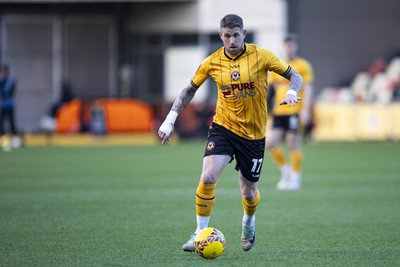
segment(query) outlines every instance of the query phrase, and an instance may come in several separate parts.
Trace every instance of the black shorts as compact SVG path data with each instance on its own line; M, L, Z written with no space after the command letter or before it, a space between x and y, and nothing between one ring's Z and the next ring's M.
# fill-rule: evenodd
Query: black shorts
M231 162L236 156L236 170L241 172L244 178L252 182L257 182L259 179L262 167L265 148L265 138L254 140L249 140L241 137L235 134L218 124L212 123L208 133L208 139L204 154L204 157L211 155L227 155L231 156Z
M284 129L285 131L289 131L293 133L297 133L299 128L299 118L298 114L294 114L296 115L275 115L273 116L273 120L272 127L275 128Z

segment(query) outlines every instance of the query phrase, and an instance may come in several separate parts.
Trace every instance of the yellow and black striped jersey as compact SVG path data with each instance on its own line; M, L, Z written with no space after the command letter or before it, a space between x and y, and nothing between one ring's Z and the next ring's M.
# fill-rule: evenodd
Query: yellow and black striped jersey
M299 101L295 106L279 105L280 101L282 101L286 95L286 94L289 89L289 81L281 76L273 73L269 77L269 84L274 84L275 90L275 98L274 105L272 113L275 115L290 115L299 114L302 109L302 102L304 101ZM303 86L308 83L312 83L314 79L313 70L311 64L306 60L300 57L297 57L292 60L288 62L293 69L300 74L303 78ZM297 96L303 97L303 87Z
M216 112L213 121L234 133L244 138L251 140L255 140L264 138L266 133L267 113L267 108L266 108L268 72L271 71L283 75L290 71L290 66L268 50L263 49L256 45L246 43L241 54L234 58L230 58L224 51L224 47L219 49L204 60L199 67L191 81L192 85L197 88L203 84L207 78L212 77L216 83L218 88L218 98L216 108Z

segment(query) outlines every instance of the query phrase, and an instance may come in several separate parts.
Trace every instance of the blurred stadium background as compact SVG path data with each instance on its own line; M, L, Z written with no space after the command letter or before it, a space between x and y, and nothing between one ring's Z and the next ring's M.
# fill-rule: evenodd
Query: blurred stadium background
M103 135L107 133L149 133L151 137L164 117L178 91L188 83L201 59L222 45L217 34L220 17L227 13L238 13L243 17L248 31L247 42L255 42L279 55L282 39L287 32L297 33L300 37L300 54L313 64L316 78L315 115L314 139L318 141L337 140L397 140L400 136L400 92L400 35L396 33L400 25L400 2L396 0L377 1L373 0L331 1L303 0L254 0L246 2L214 0L148 1L32 0L0 0L0 62L9 64L12 73L17 79L16 109L17 123L27 145L57 139L33 139L40 134L54 132L58 134L71 133ZM205 134L216 96L214 84L210 82L202 87L195 100L178 120L177 131L181 138L190 138Z

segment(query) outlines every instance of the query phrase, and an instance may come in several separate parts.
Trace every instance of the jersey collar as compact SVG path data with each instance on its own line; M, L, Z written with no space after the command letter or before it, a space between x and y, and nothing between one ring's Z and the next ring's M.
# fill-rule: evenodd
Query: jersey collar
M244 48L239 55L234 58L232 58L229 56L228 55L225 50L224 48L224 55L229 59L234 61L241 57L246 51L246 44L244 44Z

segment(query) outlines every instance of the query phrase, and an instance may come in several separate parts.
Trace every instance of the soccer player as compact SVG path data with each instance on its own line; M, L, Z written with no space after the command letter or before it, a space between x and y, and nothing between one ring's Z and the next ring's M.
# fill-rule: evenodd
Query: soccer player
M245 43L246 31L243 27L243 20L236 14L227 14L220 22L220 30L219 35L223 43L222 47L205 59L200 65L190 82L180 93L174 102L169 113L159 129L158 134L163 145L169 139L174 128L174 124L179 113L190 103L199 87L211 76L218 86L218 96L215 115L209 130L208 138L204 154L202 171L195 196L197 228L188 241L183 246L183 251L195 251L194 239L197 232L208 226L215 201L215 191L217 180L223 170L235 157L244 212L242 220L242 229L241 242L243 251L248 251L253 247L255 240L255 214L260 198L258 184L264 156L267 113L266 104L268 71L276 72L290 81L290 89L280 102L289 106L295 105L300 99L297 95L301 88L302 77L286 63L282 61L271 52L261 48L254 44Z
M300 145L300 140L299 127L308 125L311 121L313 86L313 70L311 64L306 60L298 56L298 41L296 35L290 34L284 39L283 48L286 62L303 77L303 87L299 94L302 100L297 106L289 106L279 105L280 100L286 93L290 86L289 82L280 76L273 73L269 76L269 83L275 90L275 101L272 110L273 119L271 133L269 134L266 142L272 159L280 169L281 175L280 179L277 185L277 189L289 191L299 190L301 186L301 174L303 155ZM279 145L284 137L289 151L290 164L288 163L283 150Z

